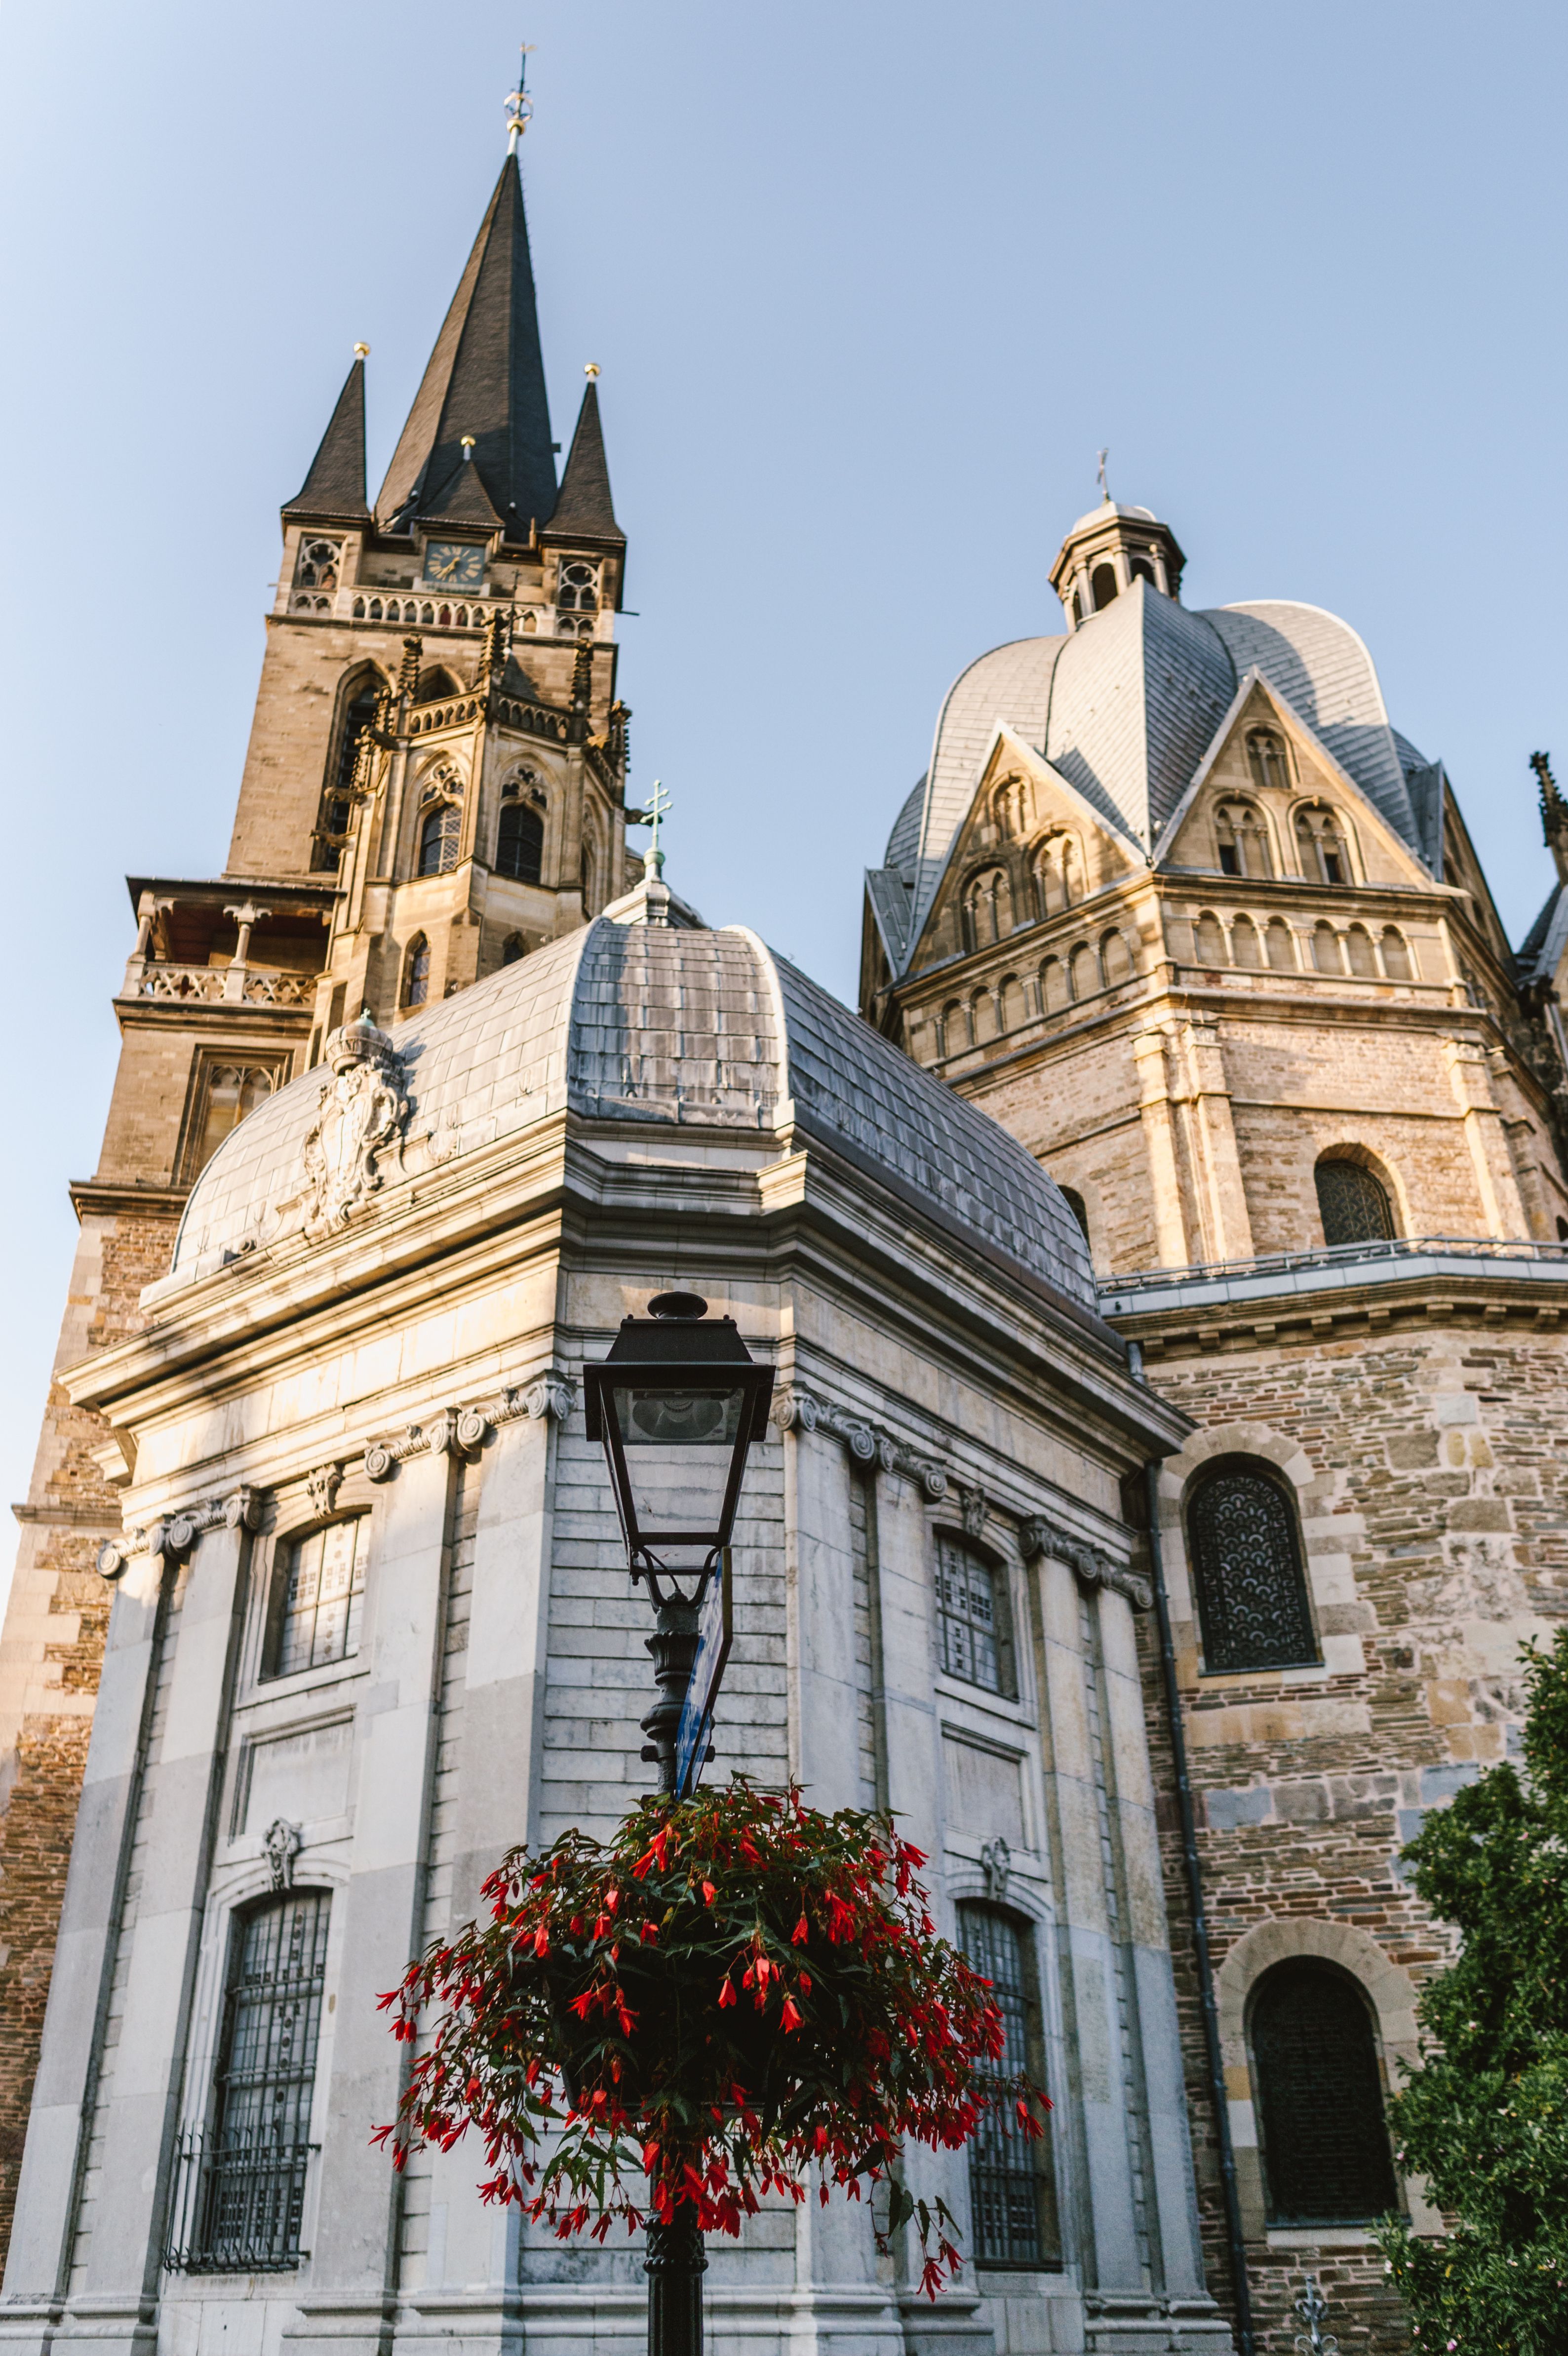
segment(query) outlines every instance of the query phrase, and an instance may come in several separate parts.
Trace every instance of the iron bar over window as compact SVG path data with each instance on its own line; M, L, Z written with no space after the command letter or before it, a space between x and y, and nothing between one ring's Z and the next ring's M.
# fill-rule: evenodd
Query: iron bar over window
M1005 1612L999 1575L985 1559L952 1537L939 1537L937 1580L942 1667L946 1673L994 1692L1009 1693L1012 1686Z
M1262 2126L1270 2225L1363 2223L1394 2208L1396 2198L1377 2054L1368 2005L1352 1982L1331 1967L1305 1960L1283 1964L1263 1976L1253 2005L1251 2037Z
M1227 1460L1208 1470L1195 1483L1187 1505L1187 1522L1206 1671L1219 1673L1311 1665L1318 1658L1301 1564L1294 1506L1272 1473L1244 1460Z
M1315 1171L1316 1188L1326 1244L1331 1246L1390 1238L1396 1233L1387 1192L1373 1173L1348 1160L1329 1159L1318 1162Z
M969 2147L973 2255L979 2263L1026 2266L1055 2265L1059 2255L1045 2147L1024 2136L1010 2097L985 2111ZM990 1982L1004 2021L1004 2041L997 2073L1002 2079L1026 2069L1038 2079L1036 2008L1031 1944L1027 1932L1007 1916L978 1904L960 1906L960 1940L972 1963Z
M188 2272L280 2271L294 2266L304 2254L300 2243L330 1901L326 1891L303 1891L269 1901L234 1921L211 2126L188 2134L180 2153L167 2264Z

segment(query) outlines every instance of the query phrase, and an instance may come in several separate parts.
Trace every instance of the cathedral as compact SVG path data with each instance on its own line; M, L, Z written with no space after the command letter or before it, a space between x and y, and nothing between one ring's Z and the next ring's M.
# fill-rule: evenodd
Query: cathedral
M374 2002L416 1950L464 1922L505 1847L609 1826L646 1784L647 1627L583 1411L582 1367L660 1290L695 1284L774 1370L774 1419L751 1460L736 1540L734 1644L709 1772L801 1777L815 1804L892 1807L929 1855L941 1923L995 1982L1011 2051L1052 2094L1046 2144L989 2138L922 2168L961 2222L966 2265L934 2306L855 2207L772 2207L709 2256L706 2332L714 2356L972 2356L1285 2350L1311 2275L1344 2349L1407 2347L1369 2226L1391 2210L1442 2232L1384 2117L1448 1936L1406 1886L1398 1854L1422 1820L1516 1740L1520 1645L1568 1613L1568 1095L1558 981L1568 946L1568 805L1536 756L1552 888L1522 948L1509 948L1445 771L1390 722L1370 651L1335 615L1282 599L1190 610L1172 527L1110 498L1070 529L1048 572L1066 625L979 655L942 701L930 757L865 884L859 1011L851 1012L745 927L714 928L635 851L616 633L625 568L592 369L558 476L518 164L507 158L374 505L368 497L362 350L292 499L227 867L218 878L132 877L118 1071L98 1172L71 1188L81 1232L0 1651L0 2339L24 2356L82 2340L123 2356L492 2356L641 2344L641 2253L564 2250L480 2205L462 2145L394 2177L368 2136L394 2109L401 2062Z

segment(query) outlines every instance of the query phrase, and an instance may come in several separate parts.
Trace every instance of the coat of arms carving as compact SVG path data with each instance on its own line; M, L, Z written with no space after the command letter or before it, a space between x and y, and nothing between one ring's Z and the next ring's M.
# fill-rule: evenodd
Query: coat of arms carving
M324 1057L334 1076L322 1088L317 1119L305 1137L301 1151L306 1180L300 1200L305 1233L317 1240L336 1231L381 1183L377 1164L381 1152L398 1140L409 1110L399 1057L389 1037L376 1027L367 1009L357 1021L328 1034Z

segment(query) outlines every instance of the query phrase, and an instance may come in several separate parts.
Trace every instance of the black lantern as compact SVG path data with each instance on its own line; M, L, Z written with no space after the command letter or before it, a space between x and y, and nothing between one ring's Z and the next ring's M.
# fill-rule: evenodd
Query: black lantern
M626 1318L606 1360L584 1368L587 1430L604 1446L633 1581L647 1578L656 1605L665 1601L661 1581L695 1580L693 1593L674 1586L674 1599L695 1603L731 1537L748 1449L766 1435L773 1379L772 1369L753 1360L730 1317L707 1319L705 1301L693 1292L671 1291L650 1301L647 1318Z

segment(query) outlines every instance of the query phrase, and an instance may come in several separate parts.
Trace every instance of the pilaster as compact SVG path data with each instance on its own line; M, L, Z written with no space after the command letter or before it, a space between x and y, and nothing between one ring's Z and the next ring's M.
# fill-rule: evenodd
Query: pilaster
M1133 1044L1140 1082L1140 1110L1147 1155L1158 1264L1164 1267L1185 1267L1191 1259L1184 1216L1163 1032L1152 1028L1133 1036Z

